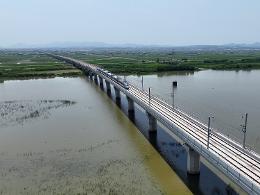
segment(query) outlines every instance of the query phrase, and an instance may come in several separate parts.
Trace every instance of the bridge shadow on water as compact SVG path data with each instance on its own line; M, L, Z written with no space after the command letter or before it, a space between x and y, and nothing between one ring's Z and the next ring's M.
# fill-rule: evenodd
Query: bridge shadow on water
M156 132L149 133L148 119L146 114L144 110L135 104L135 112L128 112L128 105L127 100L125 96L121 94L121 100L115 99L115 94L113 88L109 91L107 91L106 87L102 87L104 91L129 118L153 146L157 150L170 166L173 170L181 179L191 191L194 194L199 194L222 195L236 195L238 194L217 175L201 161L200 174L198 175L191 175L187 174L187 153L184 145L180 143L166 132L159 124Z

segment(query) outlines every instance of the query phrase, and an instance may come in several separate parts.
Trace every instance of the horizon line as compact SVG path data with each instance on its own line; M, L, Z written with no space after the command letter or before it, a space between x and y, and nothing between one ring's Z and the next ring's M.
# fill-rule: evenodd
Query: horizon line
M93 41L93 42L89 41L85 41L79 42L67 41L69 42L61 42L39 43L29 44L23 43L19 43L8 46L0 46L0 49L37 49L58 48L111 48L116 47L120 48L120 47L124 48L145 47L165 47L163 48L171 47L175 48L174 47L178 48L183 47L198 47L209 46L207 47L213 46L217 47L240 46L255 46L260 47L260 41L257 41L249 43L232 43L234 42L219 44L185 44L181 45L165 44L159 44L161 43L155 44L135 43L113 43Z

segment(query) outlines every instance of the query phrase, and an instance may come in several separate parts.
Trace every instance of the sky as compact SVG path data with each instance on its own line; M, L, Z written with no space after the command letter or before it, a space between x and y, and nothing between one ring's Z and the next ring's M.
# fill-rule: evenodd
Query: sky
M176 46L187 45L221 44L234 43L249 43L260 42L260 0L0 0L0 47L4 47L13 46L19 44L44 44L60 42L103 42L115 44L122 44L126 43L151 45L155 44Z

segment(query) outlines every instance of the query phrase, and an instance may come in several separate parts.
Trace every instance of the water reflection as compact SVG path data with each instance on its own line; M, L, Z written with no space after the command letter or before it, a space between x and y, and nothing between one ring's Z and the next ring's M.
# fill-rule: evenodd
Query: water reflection
M194 71L169 71L167 72L163 72L157 73L158 78L159 77L170 76L176 75L183 76L189 76L194 75Z
M143 75L138 74L135 76L139 78L143 76L156 75L158 77L171 76L175 75L186 76L194 75L195 71L168 71L166 72L159 72L155 74L154 73ZM126 75L124 76L128 76L130 75ZM124 75L123 73L122 75Z
M193 189L197 189L192 193L197 194L206 194L202 192L204 191L201 191L199 187L200 183L200 175L195 175L187 174L187 182L189 183L189 187ZM219 194L221 194L220 192Z

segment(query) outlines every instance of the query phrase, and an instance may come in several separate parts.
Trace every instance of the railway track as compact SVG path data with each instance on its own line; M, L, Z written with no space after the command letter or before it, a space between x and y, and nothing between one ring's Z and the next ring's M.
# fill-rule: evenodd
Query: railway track
M242 151L237 151L231 146L224 141L214 136L211 138L211 142L210 149L216 153L230 163L236 168L241 171L253 180L259 184L260 184L260 174L259 176L260 168L260 163L256 160L241 152ZM131 86L130 91L134 95L139 98L144 102L149 105L156 110L170 121L177 126L186 130L194 139L199 139L206 147L207 143L207 131L199 126L198 126L193 122L181 116L163 105L158 101L153 98L151 98L149 102L149 96L145 93L135 87Z

